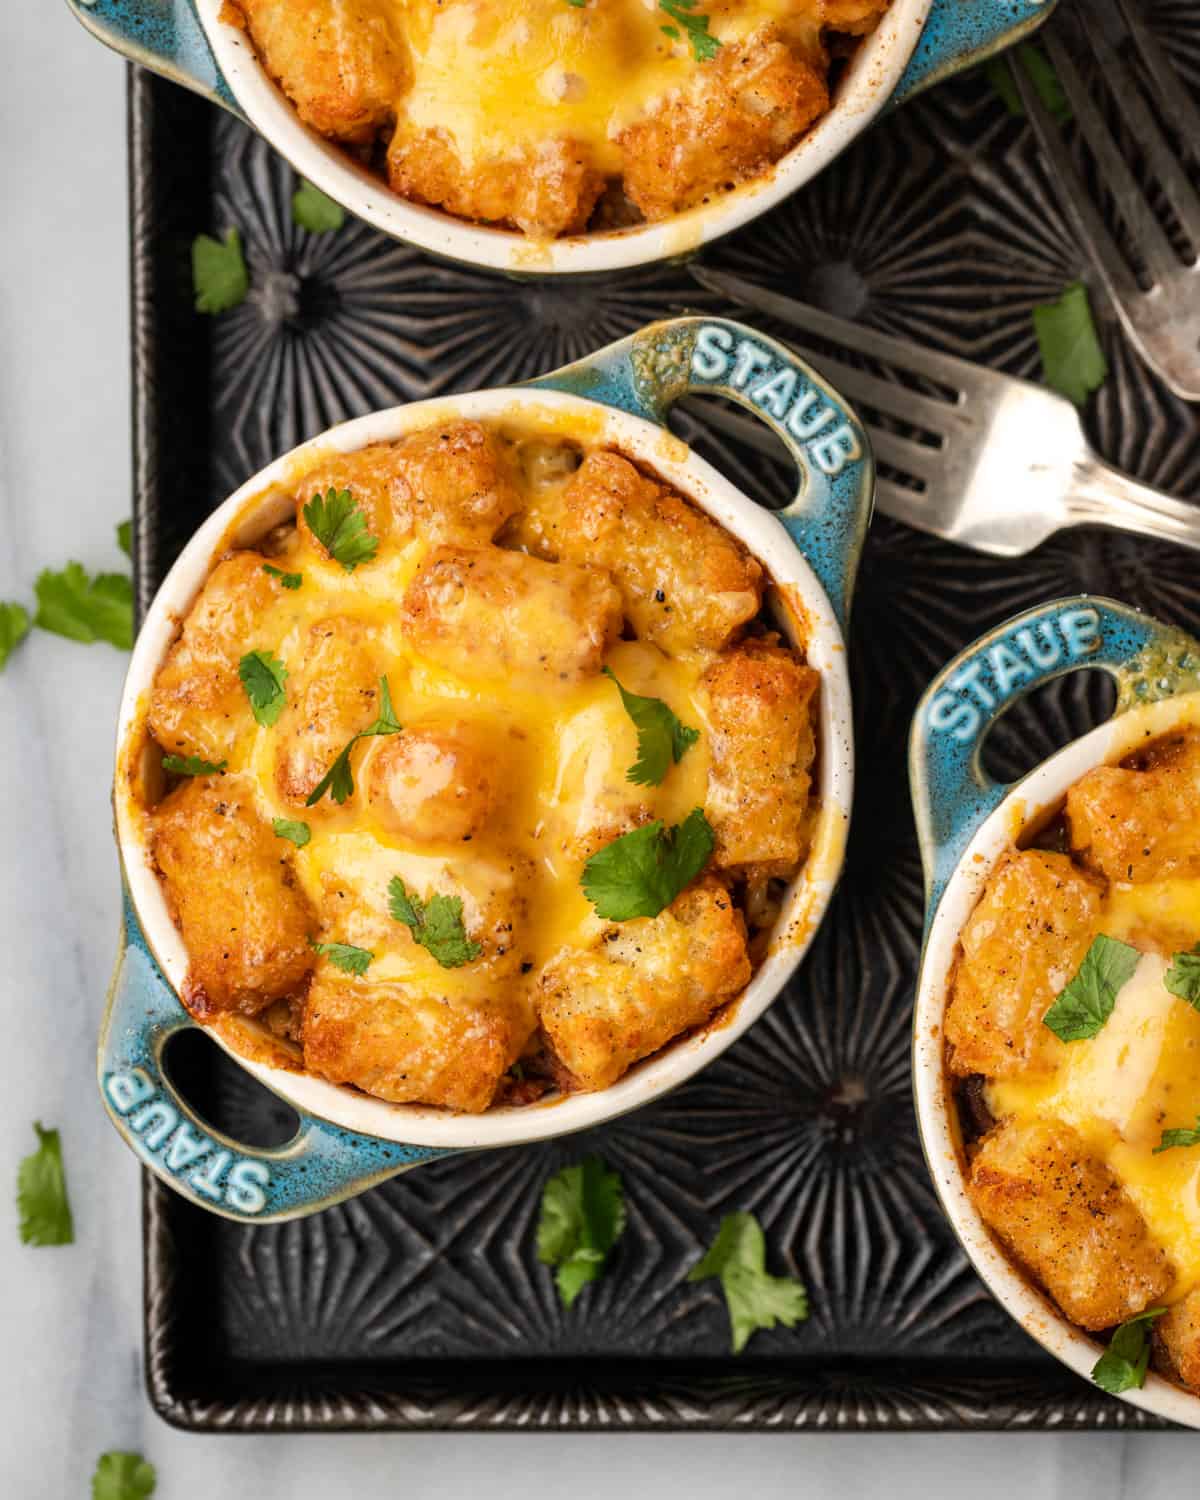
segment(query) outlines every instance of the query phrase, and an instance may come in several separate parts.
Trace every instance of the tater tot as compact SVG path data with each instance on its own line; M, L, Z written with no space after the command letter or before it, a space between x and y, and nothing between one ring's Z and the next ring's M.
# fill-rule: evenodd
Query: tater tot
M184 756L197 755L216 764L228 757L239 734L253 727L252 711L238 674L238 662L257 640L259 618L277 599L278 589L264 568L267 559L256 552L244 551L232 554L216 565L186 618L180 635L155 679L148 716L149 729L164 751Z
M716 650L726 645L734 633L758 612L761 602L762 570L736 540L689 502L645 475L619 454L605 451L589 454L561 495L553 498L544 516L532 505L524 524L539 541L538 550L573 562L597 564L610 572L620 589L623 609L639 636L669 652L699 647Z
M483 829L494 807L499 789L495 746L479 727L447 721L414 725L380 743L371 756L363 778L364 794L373 813L393 834L423 845L469 840Z
M1106 765L1091 770L1068 791L1067 817L1072 847L1090 867L1113 881L1139 883L1171 877L1200 877L1200 821L1195 814L1200 802L1200 734L1193 732L1156 747L1145 770Z
M774 638L751 640L724 653L706 673L702 685L707 698L711 758L705 813L716 834L715 865L766 877L791 875L804 852L811 769L815 753L812 705L819 675Z
M1063 1045L1042 1021L1047 1009L1075 974L1099 928L1102 888L1063 855L1033 850L1012 853L997 867L962 933L960 957L945 1018L950 1070L961 1075L981 1073L998 1079L1050 1070L1057 1064Z
M640 1059L653 1053L676 1035L707 1020L719 1006L742 990L751 975L743 921L723 884L708 878L683 893L657 918L632 920L609 928L593 949L566 951L550 961L539 978L541 1023L557 1058L581 1090L607 1088Z
M1102 1159L1092 1155L1076 1130L1053 1120L1024 1124L1008 1121L989 1132L972 1162L969 1185L972 1197L986 1223L1030 1273L1034 1275L1072 1321L1089 1330L1105 1330L1144 1310L1169 1289L1176 1274L1165 1251L1152 1240L1141 1214Z
M293 876L288 847L255 810L253 783L245 776L196 777L179 787L162 803L152 819L152 848L170 904L188 951L189 967L184 997L189 1009L201 1020L222 1011L257 1012L274 1001L301 993L314 964L309 938L316 927L315 915Z
M351 738L379 716L382 657L369 626L354 617L329 617L310 626L301 658L290 666L286 687L288 700L275 728L275 780L280 797L294 807L302 807Z
M496 547L468 548L444 546L434 550L422 564L405 595L402 613L407 633L418 651L432 662L464 677L495 677L532 690L556 684L569 684L599 671L604 649L618 634L622 619L619 593L603 570L567 562L553 563Z

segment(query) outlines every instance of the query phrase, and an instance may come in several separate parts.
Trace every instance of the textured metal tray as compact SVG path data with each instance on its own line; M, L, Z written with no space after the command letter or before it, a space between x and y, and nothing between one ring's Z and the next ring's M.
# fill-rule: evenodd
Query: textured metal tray
M1145 1427L1149 1419L1074 1379L1018 1330L976 1280L937 1209L921 1158L910 1101L909 1024L922 915L921 879L907 795L904 740L917 694L937 667L987 625L1052 595L1098 589L1200 630L1195 558L1173 548L1095 531L1064 536L1012 564L983 558L879 519L868 545L852 624L861 780L844 884L803 971L764 1019L715 1066L656 1106L589 1135L539 1147L446 1159L305 1221L248 1229L199 1212L148 1178L145 1203L147 1377L154 1407L176 1425L207 1429L868 1430ZM267 459L334 421L397 401L520 379L546 370L673 310L716 306L678 266L571 284L518 283L438 264L359 225L311 239L290 224L291 170L242 125L168 84L131 74L137 588L142 609L177 551L206 511ZM708 253L711 260L892 331L1030 376L1038 367L1028 308L1087 271L1026 129L975 74L943 87L890 118L801 195ZM550 1171L596 1148L625 1176L631 1220L609 1274L565 1313L532 1247L540 1187ZM1196 415L1145 374L1097 298L1113 374L1087 414L1099 450L1149 481L1200 499ZM801 1329L761 1334L734 1360L719 1293L684 1280L724 1213L740 1208L761 1217L774 1267L804 1278L813 1314ZM289 1110L193 1034L170 1059L176 1076L214 1123L254 1141L287 1139ZM1104 712L1104 689L1086 674L1027 703L992 738L993 769L1011 776ZM188 253L194 233L239 225L252 263L254 291L241 309L214 321L192 313ZM690 428L705 454L766 503L790 493L784 469ZM1147 9L1191 83L1200 82L1200 4L1166 0Z

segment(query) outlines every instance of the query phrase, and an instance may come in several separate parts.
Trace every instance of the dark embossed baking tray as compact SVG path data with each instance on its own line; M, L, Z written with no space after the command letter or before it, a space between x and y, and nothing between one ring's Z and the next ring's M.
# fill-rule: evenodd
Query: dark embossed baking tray
M879 518L868 546L852 626L859 733L859 792L844 884L806 966L764 1019L707 1072L654 1107L582 1138L437 1162L309 1220L249 1229L197 1211L149 1178L145 1188L146 1368L152 1403L172 1423L195 1429L783 1430L1115 1428L1151 1424L1144 1415L1075 1380L1026 1338L985 1293L953 1241L926 1180L911 1109L908 1029L921 923L920 872L906 790L905 737L917 694L936 667L993 621L1048 597L1093 588L1200 630L1195 560L1169 547L1096 531L1063 536L1016 563L985 559ZM521 284L438 264L359 225L311 239L290 224L291 171L238 122L169 85L134 72L130 86L137 589L142 609L182 543L211 506L275 454L335 421L388 403L532 376L683 306L714 307L681 267L661 267L583 283ZM1029 308L1087 270L1024 126L976 74L941 87L883 123L790 204L707 252L714 261L880 327L1030 376L1037 371ZM587 1149L600 1149L627 1182L631 1221L609 1274L565 1313L532 1247L542 1180ZM1137 365L1097 296L1113 375L1088 410L1090 432L1105 456L1178 494L1200 498L1197 418ZM715 1284L688 1285L684 1276L728 1210L753 1210L766 1227L773 1263L809 1284L813 1315L800 1329L762 1334L735 1360ZM289 1111L191 1033L170 1065L211 1121L249 1140L286 1140ZM990 747L996 771L1013 775L1104 710L1101 690L1085 675L1016 713ZM194 233L238 224L254 271L251 299L218 321L192 313L188 251ZM785 470L692 426L688 433L749 492L769 501L789 494ZM1200 3L1160 0L1146 10L1192 85L1200 81Z

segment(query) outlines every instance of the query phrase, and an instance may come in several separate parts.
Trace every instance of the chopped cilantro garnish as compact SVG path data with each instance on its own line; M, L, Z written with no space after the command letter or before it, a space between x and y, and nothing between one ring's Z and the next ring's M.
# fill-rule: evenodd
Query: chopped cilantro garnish
M1113 1395L1143 1386L1151 1352L1151 1324L1165 1312L1166 1308L1152 1308L1143 1312L1119 1326L1114 1333L1106 1351L1097 1362L1091 1373L1093 1381L1103 1389Z
M311 838L311 830L309 825L301 820L293 820L282 818L274 818L272 826L275 835L288 841L298 848L303 848L308 844Z
M303 575L299 573L293 573L285 572L272 564L268 563L263 565L263 571L278 580L282 587L289 590L295 590L300 588L303 581Z
M659 8L681 26L690 43L694 59L701 62L710 60L715 56L721 45L720 41L709 32L709 15L693 13L698 0L658 0ZM673 28L662 27L668 35L679 36Z
M695 808L681 824L667 830L659 819L620 837L598 851L585 863L581 881L585 894L601 918L616 921L658 916L703 869L714 848L714 833L701 808Z
M102 1455L93 1474L91 1494L93 1500L147 1500L156 1489L156 1470L140 1454L126 1451L111 1451Z
M22 1159L18 1169L18 1192L19 1232L22 1243L39 1247L69 1244L74 1242L73 1222L66 1186L59 1133L57 1129L44 1129L39 1122L33 1125L39 1142L36 1150Z
M461 897L435 894L425 903L408 891L403 880L397 875L388 883L389 909L393 918L408 927L416 943L425 948L444 969L458 967L478 957L482 950L481 945L466 936L462 915L463 905Z
M1141 957L1137 949L1105 935L1099 935L1094 939L1077 972L1044 1015L1043 1022L1064 1042L1092 1039L1099 1033L1111 1014L1119 991L1132 975Z
M216 314L235 308L245 299L249 286L249 276L243 255L240 236L236 228L228 228L222 241L201 233L192 243L192 272L196 311L207 314Z
M250 704L256 722L265 727L271 727L275 725L286 703L285 680L289 672L283 662L269 652L255 650L243 655L239 662L238 673Z
M755 1217L748 1213L734 1213L723 1218L716 1238L707 1253L688 1275L689 1283L719 1276L728 1309L732 1332L732 1353L740 1353L755 1330L775 1328L777 1322L789 1328L808 1317L807 1291L797 1279L770 1275L765 1268L765 1237Z
M90 576L79 562L69 562L62 571L43 570L34 586L38 605L34 623L40 628L86 644L104 640L121 649L130 649L133 639L133 592L131 579L124 574L102 573Z
M629 782L640 785L659 785L665 778L672 764L679 762L688 748L699 739L699 731L683 724L663 700L631 693L624 688L607 665L602 670L618 688L624 708L638 731L638 758L625 775Z
M1195 1009L1200 1010L1200 944L1191 950L1175 954L1164 978L1164 984L1169 993L1184 1000Z
M1108 366L1096 332L1086 287L1078 282L1066 288L1057 301L1033 308L1033 318L1041 355L1045 383L1078 406L1084 405L1089 394L1101 386L1108 376Z
M305 521L313 535L330 556L348 572L353 572L358 565L373 560L378 547L378 539L367 531L365 515L354 500L350 490L337 490L331 487L323 498L319 493L303 507Z
M162 759L163 768L173 774L183 776L202 776L224 773L228 762L224 760L216 764L193 754L185 757L174 754L165 754Z
M310 946L320 955L328 958L331 963L340 970L359 976L365 974L374 956L373 952L356 946L340 943L314 943Z
M27 610L19 603L7 601L0 601L0 672L4 669L12 652L30 631L30 619Z
M306 805L311 807L317 804L328 790L335 803L342 804L355 792L350 757L351 751L361 738L399 733L402 727L396 717L386 676L380 679L380 713L371 725L355 734L335 759L329 770L306 800Z
M306 179L302 179L300 187L294 192L291 202L293 222L311 233L320 234L339 230L345 222L345 214L341 206Z
M623 1186L619 1174L608 1171L602 1159L594 1155L549 1177L543 1190L537 1234L537 1252L540 1262L556 1267L555 1280L563 1305L570 1307L584 1286L602 1275L607 1258L626 1225L626 1215Z

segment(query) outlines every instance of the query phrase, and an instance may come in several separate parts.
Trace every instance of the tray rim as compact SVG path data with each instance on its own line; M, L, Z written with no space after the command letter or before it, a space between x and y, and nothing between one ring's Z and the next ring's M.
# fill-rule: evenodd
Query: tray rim
M664 1360L653 1381L630 1379L617 1360L599 1359L590 1363L598 1378L581 1383L574 1370L554 1387L512 1381L509 1391L420 1376L420 1389L327 1392L304 1398L285 1388L277 1396L240 1399L197 1395L179 1382L171 1303L176 1291L176 1259L169 1223L170 1191L142 1168L143 1366L148 1401L164 1422L183 1431L216 1433L379 1432L780 1432L1053 1432L1170 1430L1169 1424L1114 1400L1050 1365L1042 1376L1010 1361L974 1376L925 1358L910 1366L895 1356L872 1376L869 1354L817 1370L807 1361L802 1380L783 1361L739 1361L736 1374L714 1372L680 1360ZM157 501L159 392L147 366L159 332L152 275L157 234L151 160L161 95L174 86L133 64L126 65L130 259L133 571L139 623L153 591L142 519ZM644 1373L647 1361L629 1361Z

